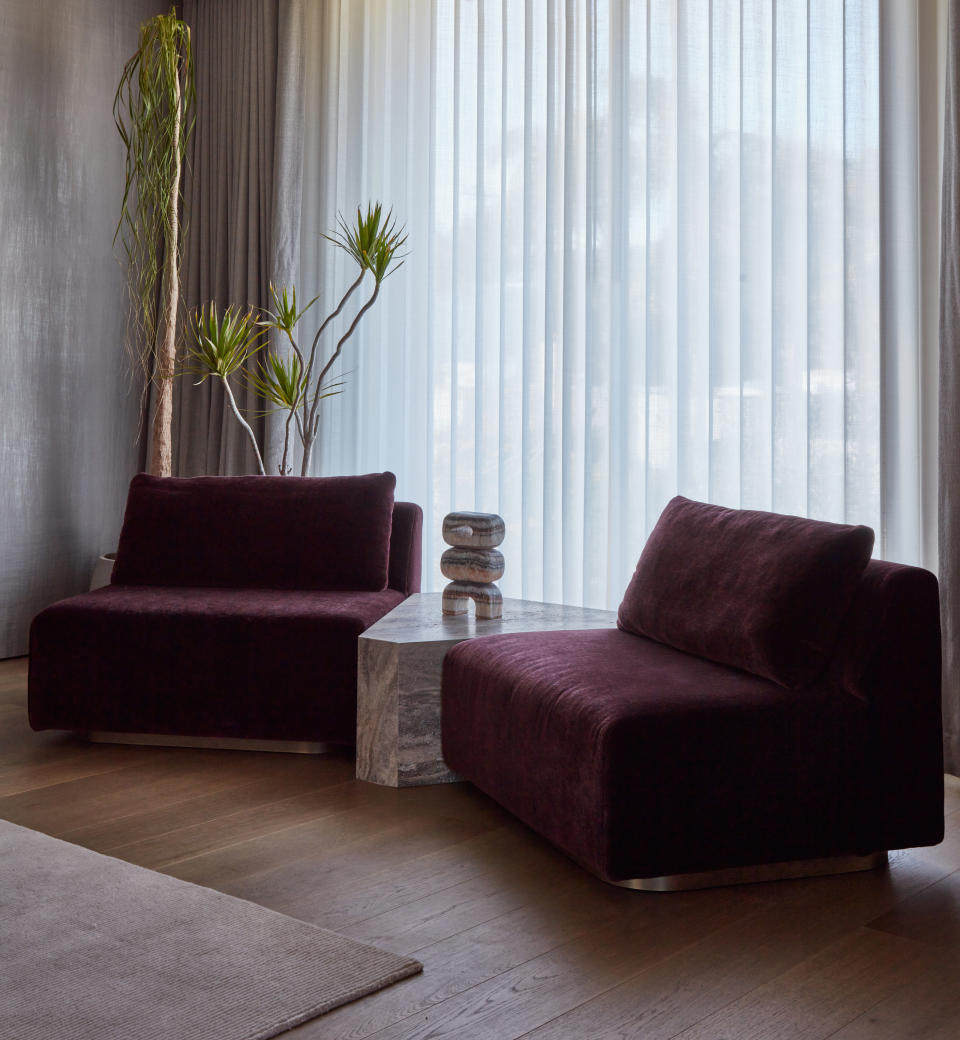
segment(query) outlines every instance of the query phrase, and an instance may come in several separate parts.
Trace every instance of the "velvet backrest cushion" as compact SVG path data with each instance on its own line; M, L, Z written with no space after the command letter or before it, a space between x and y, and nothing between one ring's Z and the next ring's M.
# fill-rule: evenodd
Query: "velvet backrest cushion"
M378 591L387 587L395 480L392 472L359 476L315 478L245 476L233 477L156 478L140 473L131 483L112 581L117 584L292 589Z
M389 572L389 587L408 595L420 592L422 575L422 536L423 516L421 508L414 503L397 502L394 507L391 538Z
M869 527L835 524L758 511L729 509L676 497L667 504L645 547L619 609L618 624L622 630L651 638L684 651L768 678L786 687L799 687L814 681L825 669L873 548L874 534Z

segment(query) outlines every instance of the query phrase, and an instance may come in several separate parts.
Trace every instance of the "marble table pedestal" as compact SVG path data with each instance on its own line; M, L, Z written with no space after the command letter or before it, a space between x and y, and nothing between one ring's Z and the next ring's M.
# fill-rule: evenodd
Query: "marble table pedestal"
M454 781L460 779L444 764L441 753L440 704L441 669L444 656L453 645L466 639L506 633L613 628L617 612L504 598L502 618L480 619L471 614L442 615L442 593L412 595L359 636L356 776L362 780L394 787L415 786Z

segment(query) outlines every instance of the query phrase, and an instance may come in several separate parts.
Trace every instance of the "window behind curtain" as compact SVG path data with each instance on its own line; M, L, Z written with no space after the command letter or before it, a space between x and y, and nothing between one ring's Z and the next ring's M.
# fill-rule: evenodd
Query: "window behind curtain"
M416 0L343 0L306 6L308 47L301 292L334 301L353 275L320 237L340 211L381 198L409 228L409 257L344 353L345 394L325 403L318 473L395 470L401 494L426 508L425 588L441 588L439 524L452 508L501 512L507 522L505 595L614 607L661 507L676 493L729 505L881 526L880 43L878 0L689 0L685 2Z

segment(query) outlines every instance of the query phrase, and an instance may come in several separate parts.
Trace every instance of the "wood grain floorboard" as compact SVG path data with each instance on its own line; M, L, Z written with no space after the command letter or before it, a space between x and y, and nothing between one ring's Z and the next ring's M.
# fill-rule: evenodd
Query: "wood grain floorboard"
M934 966L936 959L930 950L907 940L863 928L856 930L777 977L753 989L721 1010L677 1035L677 1040L714 1040L718 1037L733 1035L742 1040L824 1040Z
M628 892L597 881L468 784L397 790L357 782L349 754L312 756L93 745L65 734L31 732L26 717L26 659L0 661L0 816L90 848L233 894L422 960L424 973L289 1032L293 1040L762 1040L959 1040L960 995L955 966L960 953L960 780L946 780L946 841L936 848L893 853L886 871L668 895Z
M650 905L612 906L608 915L591 914L586 929L537 957L527 959L485 981L374 1034L378 1040L441 1040L492 1040L521 1034L607 990L645 967L697 941L703 935L744 915L746 898L740 893L725 902L685 897L670 910ZM426 965L435 959L433 947L416 954ZM326 1036L317 1022L317 1037Z
M955 1040L960 1034L960 987L957 983L956 959L941 959L918 978L913 979L867 1010L834 1034L829 1040L874 1040L892 1038L921 1038L925 1040Z
M524 905L541 895L545 870L551 878L551 892L557 892L569 883L583 885L583 870L571 862L557 863L555 851L537 838L521 833L507 820L503 826L418 859L416 873L401 874L388 866L350 885L335 875L328 886L313 894L301 907L326 928L347 932L361 941L417 949Z
M886 913L868 923L871 928L908 938L933 946L949 950L954 959L960 959L960 871L953 873L916 893L898 901L894 907Z
M560 1040L567 1036L601 1040L667 1040L734 1003L748 992L773 981L858 931L859 923L876 907L890 906L900 893L922 891L936 874L932 868L919 867L907 858L899 857L889 874L882 873L835 879L826 878L747 887L749 891L766 896L767 905L728 927L718 930L689 948L659 963L528 1035L536 1040ZM716 898L720 891L703 894ZM718 1030L716 1037L728 1035Z
M198 825L206 833L231 824L225 822L253 810L262 818L270 818L276 803L307 795L338 783L352 782L354 768L352 760L342 762L343 768L317 769L316 762L304 756L290 755L279 770L269 761L261 769L247 768L239 761L234 773L235 785L213 792L193 793L187 798L164 807L147 804L128 805L128 811L110 819L101 819L62 833L62 838L110 852L124 846L145 844L159 839L164 855L172 860L177 854L176 843L182 840L182 836L173 832L188 832Z

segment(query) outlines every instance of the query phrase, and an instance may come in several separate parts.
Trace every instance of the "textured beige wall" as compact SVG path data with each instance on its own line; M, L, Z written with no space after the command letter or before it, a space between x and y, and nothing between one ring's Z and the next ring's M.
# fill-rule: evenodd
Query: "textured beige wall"
M138 463L134 435L138 405L120 361L124 298L123 275L110 247L122 185L122 149L112 118L112 99L124 61L135 48L140 21L167 6L154 0L0 0L0 657L26 653L29 620L43 605L85 588L95 556L115 546L127 484Z

